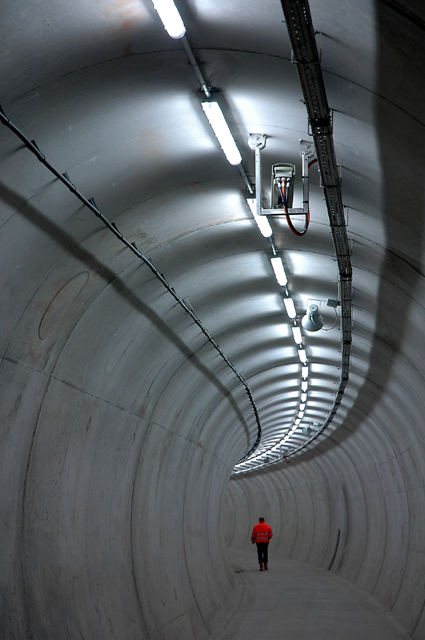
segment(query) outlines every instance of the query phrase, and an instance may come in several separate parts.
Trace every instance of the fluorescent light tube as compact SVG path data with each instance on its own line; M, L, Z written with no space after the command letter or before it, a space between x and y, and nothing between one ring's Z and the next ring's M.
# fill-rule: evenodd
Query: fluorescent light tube
M180 39L185 35L186 29L179 13L173 1L174 0L152 0L154 7L158 13L164 27L170 36L175 39Z
M296 418L298 419L295 419L294 424L297 425L300 423L301 419L300 418Z
M301 330L299 326L294 326L290 327L292 328L293 337L296 344L302 344L302 339Z
M306 351L303 349L298 349L298 354L299 358L302 363L305 363L307 359L306 355Z
M308 388L308 384L307 380L302 380L301 385L301 390L304 392L306 392Z
M287 314L291 320L296 318L296 313L295 306L293 301L291 297L286 297L282 300L284 300L285 307Z
M252 214L255 221L261 233L265 237L271 237L273 232L269 222L266 216L259 216L257 213L257 204L256 199L248 198L247 202Z
M298 417L301 418L304 416L304 411L299 411L298 413Z
M304 403L300 403L299 409L302 411L306 410L305 409L306 404Z
M301 393L301 402L306 402L307 400L307 393Z
M308 378L308 366L303 366L302 369L302 377L304 378Z
M241 163L242 159L238 149L218 103L214 101L201 102L204 111L226 157L230 164L237 165Z
M271 262L278 284L285 287L288 281L287 278L282 261L281 257L271 257Z

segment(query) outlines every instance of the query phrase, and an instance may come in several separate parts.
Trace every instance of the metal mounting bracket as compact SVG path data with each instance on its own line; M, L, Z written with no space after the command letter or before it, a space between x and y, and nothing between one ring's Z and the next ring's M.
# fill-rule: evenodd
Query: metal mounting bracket
M249 134L248 143L249 147L253 150L258 149L264 149L266 145L266 138L267 138L266 134L258 133L251 133Z
M255 153L255 178L256 200L256 212L258 216L275 216L308 214L309 208L309 189L308 160L309 154L305 152L301 153L302 161L302 174L303 196L303 208L289 208L286 213L282 209L268 208L263 208L262 203L261 163L261 150L265 149L266 143L267 135L262 133L250 133L248 139L248 145Z

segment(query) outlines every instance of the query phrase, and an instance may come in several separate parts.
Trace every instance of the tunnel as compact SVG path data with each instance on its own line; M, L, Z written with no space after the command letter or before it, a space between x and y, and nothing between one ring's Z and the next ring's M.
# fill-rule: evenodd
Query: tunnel
M7 640L227 640L255 637L284 640L425 638L425 374L424 129L425 7L417 0L176 0L169 9L161 0L3 0L0 29L1 411L1 638ZM260 574L250 531L261 516L272 526L269 572ZM232 151L210 119L216 111ZM164 12L177 18L176 32L164 22Z

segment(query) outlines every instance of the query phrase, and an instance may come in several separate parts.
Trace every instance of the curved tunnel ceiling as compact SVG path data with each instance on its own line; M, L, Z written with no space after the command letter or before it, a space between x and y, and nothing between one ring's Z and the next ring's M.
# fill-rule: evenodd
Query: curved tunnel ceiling
M185 0L179 3L189 42L202 73L217 95L242 156L243 171L227 162L201 108L200 86L181 41L169 38L149 0L122 0L69 3L46 0L37 3L3 2L1 100L3 111L46 155L49 161L78 187L158 269L215 340L251 389L262 427L262 438L249 464L236 465L256 441L257 423L244 387L194 323L150 271L54 178L7 128L1 129L2 316L1 341L7 425L23 424L18 466L12 463L15 444L6 427L6 478L15 468L13 485L21 486L23 504L31 498L35 482L51 486L44 460L54 461L52 475L72 473L68 467L104 438L111 438L118 456L127 437L145 447L140 456L154 468L156 436L141 436L138 420L161 430L161 468L184 468L184 442L200 445L184 477L211 477L219 467L213 502L217 511L231 471L249 472L240 482L262 483L266 473L287 473L336 450L359 432L360 449L385 450L379 434L388 420L401 444L410 437L396 431L414 403L421 406L423 291L423 124L423 8L417 3L313 0L310 6L328 101L333 115L333 132L353 270L353 327L349 382L336 415L325 431L287 464L287 457L315 434L333 406L341 375L341 310L325 303L340 297L338 269L326 205L317 165L310 170L310 225L305 237L293 235L283 216L270 218L275 250L284 263L299 323L310 301L318 304L326 325L320 332L303 334L308 364L306 408L300 422L293 428L301 403L302 367L283 300L285 290L276 282L271 265L272 244L260 234L246 200L255 181L254 153L248 144L248 133L265 133L268 141L262 155L264 198L269 200L271 166L279 161L296 164L295 207L301 204L301 151L315 152L303 97L280 2ZM79 430L90 432L92 422L100 426L83 446ZM144 479L151 476L135 459L130 463ZM158 470L157 490L166 492L163 478ZM112 426L118 422L129 426L116 435ZM172 448L174 434L181 439L181 451ZM255 467L275 463L256 475Z
M35 88L32 92L25 77L26 94L21 104L40 103L37 120L26 134L36 140L57 170L64 171L85 195L93 195L102 212L121 227L123 217L139 216L143 240L135 238L142 253L151 252L160 241L162 248L158 268L200 317L248 382L252 379L254 397L258 397L262 436L255 458L264 461L262 454L279 443L279 456L297 447L290 434L304 442L310 438L303 431L313 433L319 429L332 406L339 375L340 321L326 305L327 298L338 299L337 273L324 200L317 171L311 177L311 229L305 238L292 237L283 216L272 220L274 247L283 259L299 322L309 302L318 303L326 326L318 337L302 331L309 367L307 410L302 424L294 425L300 405L301 364L283 303L283 289L275 283L270 261L272 250L257 231L246 203L246 182L253 184L253 153L247 145L249 131L259 131L267 135L267 148L262 154L265 198L270 200L270 166L277 161L293 162L301 174L300 151L315 156L298 80L290 60L290 48L279 5L267 20L271 26L266 49L246 46L244 29L240 30L241 43L216 46L202 45L209 57L200 63L210 85L219 87L221 103L243 155L243 163L252 177L243 181L226 162L200 108L200 95L182 43L169 39L152 7L137 3L127 3L110 8L109 21L127 18L129 30L138 28L138 45L144 44L143 54L136 54L133 43L127 46L125 59L94 46L101 34L94 33L105 21L77 12L87 26L78 36L78 51L61 47L61 72L53 68L58 57L53 50L45 53L47 63L28 70ZM83 32L93 42L93 60L76 72L63 73L85 49ZM164 41L173 54L158 51L161 44L146 46L144 32L151 38L154 30L160 43ZM218 16L209 6L202 7L205 17L229 25L225 11ZM42 27L64 28L66 23L52 15ZM342 80L333 99L346 98L346 81ZM179 287L179 263L184 255L184 286ZM259 7L252 6L248 24L258 20ZM299 178L294 202L301 200L301 183ZM60 107L51 100L51 92L61 96ZM23 115L16 110L12 120L23 123ZM344 197L351 198L350 184L344 184ZM270 387L270 375L282 381ZM245 442L242 454L253 445ZM93 138L94 146L89 150L85 148ZM339 148L339 162L346 161ZM156 212L154 221L146 210ZM367 153L374 154L373 141ZM84 121L75 114L85 112ZM53 49L56 38L48 39ZM94 31L86 33L90 22ZM189 16L188 35L192 36ZM46 68L53 67L46 79ZM207 231L208 244L202 239ZM169 222L171 200L173 213ZM35 160L27 158L30 167Z

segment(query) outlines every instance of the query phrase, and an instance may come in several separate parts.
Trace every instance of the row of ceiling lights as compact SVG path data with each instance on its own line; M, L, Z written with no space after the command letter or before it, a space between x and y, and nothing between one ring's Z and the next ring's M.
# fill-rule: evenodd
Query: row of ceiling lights
M288 278L281 257L274 255L270 260L277 282L280 286L285 288L285 294L283 298L286 311L289 318L292 322L291 329L298 356L301 364L301 387L300 400L297 412L291 425L283 437L278 440L272 447L265 448L257 453L253 453L250 458L236 465L233 473L239 473L259 467L269 462L269 454L277 451L280 459L282 449L299 428L305 413L308 396L308 380L309 370L307 354L304 345L302 331L300 326L295 319L297 315L295 305L288 288ZM254 218L262 235L267 238L271 238L272 234L272 230L266 216L258 216L256 213L256 204L255 199L250 199L249 204L251 210ZM272 247L274 250L274 245L272 242ZM266 220L267 225L263 224Z
M201 101L202 108L226 157L230 164L236 166L241 164L242 158L238 148L218 102L212 99L211 94L211 89L203 77L185 37L186 29L173 0L152 0L154 6L168 34L175 39L184 39L185 48L189 55L192 64L196 69L200 81L201 87L207 99Z
M211 98L210 88L203 77L185 37L186 29L173 0L151 0L168 34L175 39L183 38L185 47L207 99L201 102L202 108L229 163L236 166L241 164L242 158L219 104ZM301 366L301 387L300 400L297 413L288 432L270 449L266 449L245 459L235 466L235 472L255 468L265 463L269 451L279 449L290 439L300 426L305 412L307 401L309 367L306 351L304 347L301 328L296 319L297 314L293 300L288 290L288 280L281 257L277 256L273 242L271 242L274 254L270 261L278 284L286 289L283 300L287 314L292 322L291 329ZM258 216L255 198L248 198L247 202L256 223L262 235L266 238L272 238L273 231L266 216ZM254 190L249 184L251 196Z

